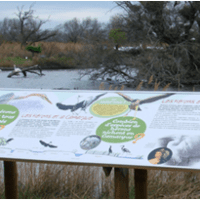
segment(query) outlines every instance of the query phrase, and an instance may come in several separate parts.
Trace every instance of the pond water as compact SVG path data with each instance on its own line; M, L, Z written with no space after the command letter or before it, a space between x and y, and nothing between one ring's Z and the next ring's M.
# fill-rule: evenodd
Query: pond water
M89 76L84 76L80 81L80 76L79 72L82 70L43 70L44 75L46 76L39 76L36 74L29 73L28 72L27 77L23 77L23 75L18 76L14 76L10 78L7 78L7 75L11 72L9 71L4 71L0 72L0 88L5 88L26 89L54 89L61 88L73 90L73 89L86 90L98 90L101 83L102 82L104 82L105 89L109 90L109 84L110 83L99 80L94 80L96 81L89 80ZM181 88L181 91L192 91L193 87L192 85L191 87L187 87ZM169 91L177 91L177 88L173 88L171 87L166 90ZM135 89L128 87L124 86L124 90L135 90ZM200 86L195 86L195 91L200 91ZM117 84L113 83L113 89ZM160 91L163 88L159 88ZM149 89L152 90L154 89Z

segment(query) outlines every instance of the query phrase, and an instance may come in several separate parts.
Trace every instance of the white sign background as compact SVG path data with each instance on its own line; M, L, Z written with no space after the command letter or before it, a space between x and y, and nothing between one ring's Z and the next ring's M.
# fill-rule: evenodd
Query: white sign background
M200 93L174 92L176 93L158 92L102 91L77 91L69 90L65 91L29 90L0 89L0 158L49 161L60 162L87 163L152 167L179 168L200 169L200 152L199 148L200 140ZM6 112L10 112L5 105L13 106L20 112L15 120L8 124L4 123L3 116L6 120ZM136 108L130 110L130 104L135 104ZM172 94L166 97L155 99L158 97L165 96L167 94ZM148 100L153 98L155 101Z

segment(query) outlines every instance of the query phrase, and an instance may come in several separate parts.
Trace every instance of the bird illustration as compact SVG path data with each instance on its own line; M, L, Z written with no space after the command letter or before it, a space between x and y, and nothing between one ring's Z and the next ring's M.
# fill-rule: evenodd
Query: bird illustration
M125 145L122 145L121 148L122 152L125 153L131 153L128 149L123 146Z
M109 149L109 154L113 153L112 152L112 146L110 146Z
M15 96L15 94L13 93L10 93L0 96L0 104L6 104L10 102L12 100L16 100L28 98L34 96L40 97L41 98L51 104L53 103L47 98L48 97L44 94L35 93L25 96Z
M50 144L52 142L48 143L45 142L41 140L38 142L42 143L40 144L44 146L44 147L57 148L57 146Z
M133 99L128 96L125 95L119 92L116 93L123 97L126 101L131 102L130 106L129 104L130 111L125 115L126 117L131 110L135 110L136 111L134 115L134 118L132 119L136 119L136 114L138 110L141 111L140 107L139 106L139 105L147 103L151 103L157 101L161 99L166 98L175 94L176 93L169 93L162 95L156 96L141 100L137 99Z
M91 105L91 104L102 96L106 94L107 93L103 93L103 94L98 95L94 97L89 97L89 99L88 100L84 100L74 105L67 105L59 103L56 104L59 109L64 110L71 110L71 112L73 112L79 109L80 107L81 109L81 111L86 111L87 107ZM79 95L78 98L80 97Z
M0 140L0 146L4 146L9 143L9 142L13 140L13 138L11 138L7 140L6 139L1 137Z

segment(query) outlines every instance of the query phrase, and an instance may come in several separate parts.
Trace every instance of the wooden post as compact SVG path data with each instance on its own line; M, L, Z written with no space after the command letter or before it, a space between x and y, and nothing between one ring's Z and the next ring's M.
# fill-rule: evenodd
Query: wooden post
M134 169L134 173L135 185L135 199L147 199L147 170L143 169Z
M123 174L122 167L120 171L120 168L114 168L114 173L115 189L115 199L128 199L129 197L129 176L128 169L123 169L126 173L124 173Z
M18 179L17 176L17 169L16 162L8 161L4 161L4 176L5 192L5 198L8 199L17 199L18 197L17 180Z

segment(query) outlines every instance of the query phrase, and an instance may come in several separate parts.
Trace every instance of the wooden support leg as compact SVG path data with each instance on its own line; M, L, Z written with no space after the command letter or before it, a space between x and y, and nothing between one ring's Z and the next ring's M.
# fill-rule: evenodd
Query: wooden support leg
M16 199L18 198L17 183L17 167L16 162L6 161L4 161L4 175L5 191L5 198L8 199Z
M122 173L124 172L118 168L114 168L114 173L115 189L115 199L128 199L129 197L129 176L128 169L122 169L127 172L126 173Z
M147 199L147 170L141 169L135 169L134 171L135 187L135 199Z

